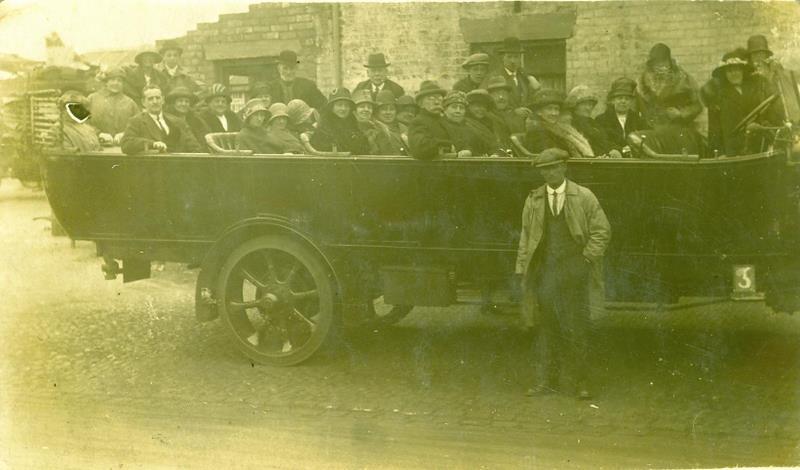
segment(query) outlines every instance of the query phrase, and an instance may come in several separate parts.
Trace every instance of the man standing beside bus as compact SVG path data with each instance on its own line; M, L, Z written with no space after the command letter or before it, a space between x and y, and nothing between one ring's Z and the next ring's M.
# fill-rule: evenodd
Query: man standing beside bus
M535 330L535 384L528 392L529 397L553 392L569 378L573 383L576 396L581 399L591 399L587 382L587 340L591 313L603 308L604 295L603 290L602 259L611 237L610 225L596 197L589 189L566 179L568 152L552 147L541 152L533 162L546 183L531 192L525 203L522 216L522 226L515 273L520 277L524 294L522 312L524 327Z

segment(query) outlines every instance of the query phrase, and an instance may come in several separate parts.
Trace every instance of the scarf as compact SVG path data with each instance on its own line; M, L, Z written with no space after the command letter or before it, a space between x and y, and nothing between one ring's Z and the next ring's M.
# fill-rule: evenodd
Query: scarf
M590 144L584 136L570 124L560 122L553 124L542 120L538 122L544 129L563 143L572 158L591 158L595 157L594 153Z

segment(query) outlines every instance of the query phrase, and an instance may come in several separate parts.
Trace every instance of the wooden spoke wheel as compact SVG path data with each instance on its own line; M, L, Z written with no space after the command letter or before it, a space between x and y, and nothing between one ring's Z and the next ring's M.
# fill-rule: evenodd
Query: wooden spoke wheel
M385 326L394 324L405 318L415 306L409 305L393 305L385 304L383 296L367 301L367 306L370 316L369 323L378 326Z
M264 364L284 366L297 364L309 358L329 341L336 323L337 307L335 296L335 284L330 270L317 253L306 245L289 237L280 235L267 235L244 242L230 253L220 272L218 280L218 301L220 315L240 350L253 361Z

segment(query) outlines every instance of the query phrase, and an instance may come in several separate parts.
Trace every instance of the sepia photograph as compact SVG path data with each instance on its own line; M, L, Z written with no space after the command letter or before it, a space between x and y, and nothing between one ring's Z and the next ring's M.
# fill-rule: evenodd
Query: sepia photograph
M800 2L699 0L288 2L249 0L0 0L0 469L648 469L800 467Z

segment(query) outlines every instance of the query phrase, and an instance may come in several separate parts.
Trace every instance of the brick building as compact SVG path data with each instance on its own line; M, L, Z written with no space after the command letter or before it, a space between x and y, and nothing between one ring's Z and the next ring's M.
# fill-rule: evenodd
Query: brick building
M524 67L549 85L568 89L577 84L586 84L602 98L609 83L618 76L638 77L651 45L663 41L672 48L673 56L700 82L704 82L724 52L744 44L750 34L766 34L772 50L788 68L800 69L800 6L795 2L693 2L678 1L596 2L338 3L264 3L251 5L248 12L221 15L217 23L203 23L177 40L184 45L184 63L192 74L207 83L220 80L241 93L249 80L276 77L276 55L286 47L299 51L300 74L315 79L324 93L341 84L350 88L365 78L364 61L370 52L383 51L391 63L390 76L408 90L416 90L422 79L435 79L447 87L463 76L460 63L471 51L493 51L504 37L516 34L525 44Z

